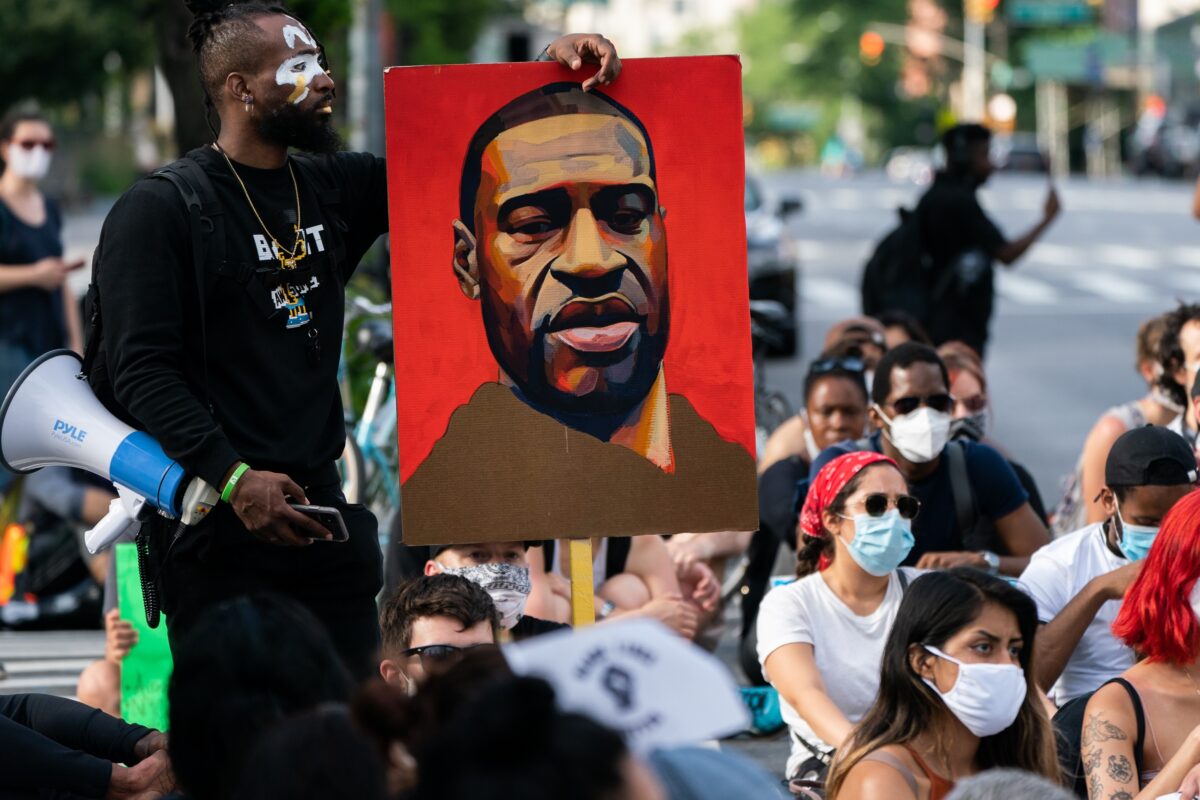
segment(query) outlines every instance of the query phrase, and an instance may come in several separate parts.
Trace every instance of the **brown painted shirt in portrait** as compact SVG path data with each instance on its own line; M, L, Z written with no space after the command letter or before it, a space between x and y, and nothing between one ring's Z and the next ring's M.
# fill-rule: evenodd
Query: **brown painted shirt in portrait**
M441 440L402 487L403 528L405 544L464 543L579 537L755 530L758 525L754 458L740 445L722 439L682 395L668 395L669 433L675 461L675 473L667 473L636 452L576 430L530 408L500 383L488 383L478 388L468 403L455 411Z

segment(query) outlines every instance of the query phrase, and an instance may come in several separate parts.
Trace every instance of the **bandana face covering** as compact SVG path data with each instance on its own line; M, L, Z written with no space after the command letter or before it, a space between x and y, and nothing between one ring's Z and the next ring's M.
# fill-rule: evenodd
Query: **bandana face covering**
M484 589L491 597L501 617L501 626L507 630L512 629L522 617L531 589L531 581L528 567L505 563L491 563L455 568L447 567L439 563L444 573L464 577Z

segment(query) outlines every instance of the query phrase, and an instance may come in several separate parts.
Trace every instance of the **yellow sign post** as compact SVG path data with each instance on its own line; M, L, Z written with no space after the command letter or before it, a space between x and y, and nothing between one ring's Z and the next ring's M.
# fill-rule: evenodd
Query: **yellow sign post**
M569 544L572 604L572 624L576 629L595 624L595 609L593 575L593 551L591 538L568 540Z

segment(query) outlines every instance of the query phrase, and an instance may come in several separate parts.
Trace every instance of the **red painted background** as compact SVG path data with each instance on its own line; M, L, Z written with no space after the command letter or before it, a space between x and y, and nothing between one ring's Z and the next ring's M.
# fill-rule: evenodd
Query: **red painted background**
M753 401L744 220L744 157L740 62L733 56L625 60L621 77L602 91L637 114L650 134L656 156L659 196L666 213L671 327L665 369L668 392L683 394L722 436L754 453ZM480 124L508 101L541 85L588 75L547 63L391 68L385 74L389 202L401 481L407 480L444 432L451 414L484 382L497 380L498 371L484 335L479 304L462 296L452 269L452 221L457 218L459 180L466 146ZM521 435L511 431L497 431L497 436Z

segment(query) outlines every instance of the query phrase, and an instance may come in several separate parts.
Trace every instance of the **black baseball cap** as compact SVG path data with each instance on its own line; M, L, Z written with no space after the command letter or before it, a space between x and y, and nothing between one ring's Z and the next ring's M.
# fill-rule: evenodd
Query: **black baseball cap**
M470 547L476 543L466 543L464 544L444 544L434 545L430 547L431 555L435 557L442 552L447 549L458 547ZM524 541L519 543L527 550L532 546L540 546L544 543L541 541Z
M1197 478L1197 464L1193 449L1182 436L1161 426L1146 425L1123 433L1113 445L1107 458L1105 470L1105 482L1108 487L1169 486L1194 483Z

